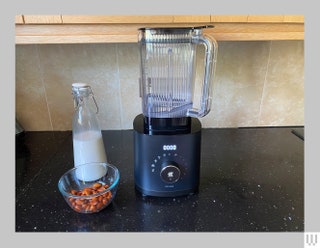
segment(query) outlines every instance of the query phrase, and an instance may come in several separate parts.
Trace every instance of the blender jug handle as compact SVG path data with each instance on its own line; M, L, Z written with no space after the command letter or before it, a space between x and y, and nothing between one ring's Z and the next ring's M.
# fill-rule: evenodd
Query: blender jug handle
M202 86L202 95L200 99L200 109L193 108L188 110L187 115L191 117L203 117L208 114L211 109L212 101L213 87L212 82L214 77L218 45L215 39L207 34L199 35L200 29L195 29L196 36L193 37L192 42L196 44L203 44L205 47L205 57L204 78Z

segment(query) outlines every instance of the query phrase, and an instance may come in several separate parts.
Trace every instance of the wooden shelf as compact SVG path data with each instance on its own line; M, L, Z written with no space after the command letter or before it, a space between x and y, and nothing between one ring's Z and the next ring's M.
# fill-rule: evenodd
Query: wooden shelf
M179 15L175 16L167 15L141 16L95 16L61 15L41 16L21 15L15 17L16 44L44 44L79 43L128 43L137 42L137 30L142 27L158 27L173 26L177 27L206 25L210 24L215 26L211 29L205 29L204 32L212 34L218 41L238 41L261 40L304 40L304 17L299 15L213 15Z

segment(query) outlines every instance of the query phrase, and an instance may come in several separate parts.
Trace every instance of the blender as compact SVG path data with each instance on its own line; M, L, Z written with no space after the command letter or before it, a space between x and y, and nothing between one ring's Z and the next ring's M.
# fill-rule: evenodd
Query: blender
M200 171L201 136L201 123L198 119L210 113L212 99L212 83L214 75L218 45L215 39L211 36L203 33L203 28L210 28L214 26L202 26L200 27L176 27L140 28L138 41L140 52L140 67L141 71L140 86L140 95L142 103L142 113L136 116L133 122L134 144L134 168L135 188L145 196L172 197L196 193L199 187ZM198 45L203 45L205 50L203 79L200 100L198 107L194 103L195 98L196 54Z

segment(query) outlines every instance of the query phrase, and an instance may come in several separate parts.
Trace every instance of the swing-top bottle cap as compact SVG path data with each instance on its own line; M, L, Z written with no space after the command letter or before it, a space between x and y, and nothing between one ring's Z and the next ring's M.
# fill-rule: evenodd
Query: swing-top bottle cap
M86 83L76 82L78 83L73 83L72 86L72 90L73 94L77 95L81 94L90 95L88 94L93 94L92 90L90 85Z
M72 86L74 88L80 88L91 87L86 83L76 82L78 83L73 83Z

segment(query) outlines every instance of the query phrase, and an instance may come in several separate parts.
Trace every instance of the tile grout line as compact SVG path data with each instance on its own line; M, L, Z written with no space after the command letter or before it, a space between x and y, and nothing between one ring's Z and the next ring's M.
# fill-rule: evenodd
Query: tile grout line
M50 123L51 127L51 131L53 131L53 125L52 121L51 114L49 106L48 101L46 90L45 83L44 85L43 69L41 65L39 49L39 46L38 45L36 46L37 50L37 54L39 63L39 67L41 76L41 80L42 86L44 90L44 95L46 103L46 105L48 113Z
M263 86L262 90L260 103L259 110L259 118L258 122L260 126L261 124L261 116L263 100L264 100L265 90L267 78L268 73L269 69L270 58L271 54L272 41L270 41L269 52L267 62L266 72L265 74Z
M118 44L114 44L116 45L116 60L117 70L117 74L119 89L118 87L119 101L120 117L120 125L122 129L123 127L123 110L122 103L121 86L120 74L119 61L119 48Z

